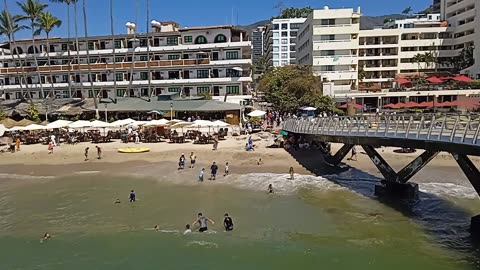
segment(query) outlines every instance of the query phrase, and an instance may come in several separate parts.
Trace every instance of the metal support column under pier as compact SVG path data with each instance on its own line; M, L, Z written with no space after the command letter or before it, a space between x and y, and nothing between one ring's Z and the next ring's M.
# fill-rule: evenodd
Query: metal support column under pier
M345 144L339 149L335 155L328 155L325 159L327 163L328 164L332 166L336 166L340 164L341 162L350 151L352 149L354 145L349 144Z

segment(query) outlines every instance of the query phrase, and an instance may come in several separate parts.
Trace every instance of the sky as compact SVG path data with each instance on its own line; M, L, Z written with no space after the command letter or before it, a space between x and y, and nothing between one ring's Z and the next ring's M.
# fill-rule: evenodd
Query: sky
M407 7L411 6L414 11L421 11L431 4L433 0L306 0L200 0L150 0L150 20L164 21L171 20L178 22L181 27L209 25L233 24L246 25L279 15L279 9L275 8L280 2L286 7L302 7L309 6L319 9L326 5L332 8L356 8L360 5L362 14L372 16L388 14L399 14ZM77 7L78 17L78 27L80 35L83 35L83 26L82 3L86 1L87 10L88 32L89 36L110 34L109 0L80 0ZM113 0L114 10L114 26L116 34L126 33L125 23L128 21L135 22L136 1L138 2L138 26L139 32L145 32L147 27L146 12L146 4L147 0ZM39 0L43 3L48 4L48 11L61 19L63 23L61 27L52 31L51 36L62 37L67 37L67 11L66 4L53 3L48 0ZM16 2L21 0L6 0L10 12L17 15L21 12ZM28 38L32 34L28 30L17 33L16 38ZM71 35L74 36L73 25L73 7L71 13ZM3 0L0 3L0 11L5 8Z

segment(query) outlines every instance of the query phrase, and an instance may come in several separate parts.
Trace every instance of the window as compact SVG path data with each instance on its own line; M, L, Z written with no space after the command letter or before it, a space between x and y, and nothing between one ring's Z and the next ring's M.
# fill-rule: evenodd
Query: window
M278 38L279 36L279 32L274 32L273 34L273 38Z
M282 26L282 30L284 30L288 29L288 24L287 23L283 23Z
M93 98L94 96L93 91L91 90L88 91L88 96L89 98ZM98 95L100 92L100 90L95 90L95 96L99 97L98 96Z
M206 44L207 42L207 41L206 37L202 36L198 36L195 40L195 44Z
M66 44L62 44L62 51L67 51L68 49L68 45Z
M227 86L226 89L227 94L233 94L238 95L240 93L239 88L239 86Z
M321 52L321 56L331 56L335 55L335 51L333 50L324 50L322 51Z
M274 39L273 42L274 45L278 45L279 44L279 40L278 39Z
M282 66L284 66L289 64L288 60L282 60L281 62Z
M140 61L148 61L148 56L142 56L144 55L140 56Z
M322 35L321 38L321 40L335 40L335 35Z
M167 45L178 45L178 38L176 37L167 37Z
M209 78L209 70L197 70L197 78Z
M285 31L281 33L282 35L282 37L288 37L288 32Z
M68 64L68 60L62 60L62 65L67 65Z
M141 91L141 96L146 97L150 96L149 95L149 88L142 88Z
M68 82L68 75L63 75L62 78L62 82ZM17 77L16 80L17 81ZM19 82L15 82L17 83Z
M147 39L141 39L140 42L140 47L147 47Z
M120 49L122 46L122 41L120 40L114 40L114 46L116 49Z
M288 51L288 46L282 46L281 49L281 51Z
M278 53L274 53L276 54L273 54L273 59L278 59L279 58L279 54Z
M273 52L279 52L279 47L278 46L274 46L273 48Z
M192 36L184 36L184 42L187 43L192 43L193 39L192 40Z
M273 61L273 66L279 66L280 64L281 63L277 60L275 61Z
M226 54L226 59L238 59L239 57L239 52L237 51L227 51Z
M290 34L291 37L296 37L298 33L297 31L291 31Z
M227 42L227 39L225 35L221 34L220 34L216 36L214 40L214 43L222 43Z
M172 92L179 93L180 91L180 87L169 87L168 90L168 92Z
M97 62L97 59L89 59L89 63L92 64Z
M116 73L115 75L116 77L116 81L123 81L124 77L123 73Z
M288 54L286 53L282 53L281 56L281 58L288 58Z
M121 97L125 96L126 90L127 89L117 89L116 91L116 95L117 97Z
M210 93L210 88L207 86L203 86L205 87L197 87L197 93L198 95L202 94L206 94Z
M295 51L295 45L291 45L290 47L290 51Z
M290 25L290 29L299 29L300 28L302 24L300 23L291 23Z
M175 60L180 59L180 55L168 55L168 60Z
M140 75L140 79L143 80L148 80L148 72L141 72Z
M227 69L226 72L226 77L240 77L240 75L239 71L232 69Z
M273 24L273 27L272 25L273 30L279 30L279 24Z
M335 19L322 19L321 21L321 25L335 25Z
M123 62L124 58L125 57L115 57L115 62Z
M94 50L94 42L88 42L88 50Z
M282 39L281 45L282 44L288 44L288 39Z
M328 66L321 66L321 71L334 71L334 66L330 65L326 65Z

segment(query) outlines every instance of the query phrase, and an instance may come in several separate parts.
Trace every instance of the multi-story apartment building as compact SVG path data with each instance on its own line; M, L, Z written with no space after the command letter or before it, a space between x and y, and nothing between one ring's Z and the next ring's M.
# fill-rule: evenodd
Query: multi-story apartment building
M252 58L253 64L256 64L261 57L263 56L264 52L264 38L265 26L259 26L258 28L253 31L251 36L252 38Z
M327 7L321 10L315 10L310 14L305 22L299 30L297 42L297 54L298 64L307 65L311 65L314 73L319 76L325 81L333 82L335 86L335 91L348 91L356 88L358 77L358 56L360 25L360 10L355 11L352 9L337 9L331 10Z
M441 0L433 0L432 7L432 13L440 13L441 11Z
M297 64L296 47L295 47L298 34L298 30L305 21L305 18L289 18L287 19L275 19L266 27L264 37L265 42L264 53L268 61L268 65L276 67L293 64Z
M480 79L480 32L478 29L480 25L480 2L477 0L441 0L441 7L442 19L448 21L449 26L448 31L453 34L454 42L454 50L458 53L464 48L471 46L474 47L474 51L475 65L462 72L470 75L472 77Z
M46 39L37 38L33 47L32 40L18 40L15 48L11 48L9 43L1 44L0 59L0 94L9 99L20 99L27 88L34 98L42 98L47 95L66 98L91 98L95 95L106 98L125 97L151 97L167 92L179 92L183 96L195 96L208 93L213 96L238 95L249 94L251 56L251 44L245 31L229 26L195 27L181 28L174 22L161 22L152 21L152 32L147 34L136 34L135 24L127 23L128 34L111 36L94 36L87 39L81 37L78 48L72 38L70 44L63 38L51 38L48 48ZM39 65L35 66L34 53Z
M359 49L358 60L359 70L363 70L365 78L361 78L361 81L372 84L369 88L380 89L387 89L392 87L393 80L400 74L417 74L420 68L423 72L428 71L446 71L450 70L448 66L437 65L436 63L417 63L411 60L415 55L420 54L430 53L438 59L437 62L443 62L447 58L455 56L456 52L453 49L453 42L452 35L447 32L447 24L439 20L440 14L429 14L415 18L391 21L385 24L385 28L381 29L363 30L359 32ZM359 88L365 87L360 85Z

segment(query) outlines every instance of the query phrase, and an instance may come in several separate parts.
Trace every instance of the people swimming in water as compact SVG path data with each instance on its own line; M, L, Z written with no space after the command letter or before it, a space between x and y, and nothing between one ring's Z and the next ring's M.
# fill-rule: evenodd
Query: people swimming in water
M115 204L120 204L121 203L120 199L117 198L114 203Z
M43 242L48 240L51 239L51 235L47 232L46 232L41 239L40 242Z
M207 223L209 222L213 225L214 223L215 222L205 216L204 217L202 213L198 213L198 215L196 221L195 220L192 224L193 227L193 224L198 223L199 225L199 232L204 232L208 230L208 228Z
M274 193L273 186L272 184L269 184L268 188L268 192L269 194L273 194Z
M136 195L134 191L135 190L131 190L129 197L130 201L131 202L135 202L136 200Z
M183 234L186 235L192 233L191 227L190 224L186 224L185 230Z
M154 230L159 231L160 229L161 228L157 225L155 225L154 228Z
M229 213L225 213L224 218L224 227L226 231L232 231L234 227L233 221L231 217L227 214Z

